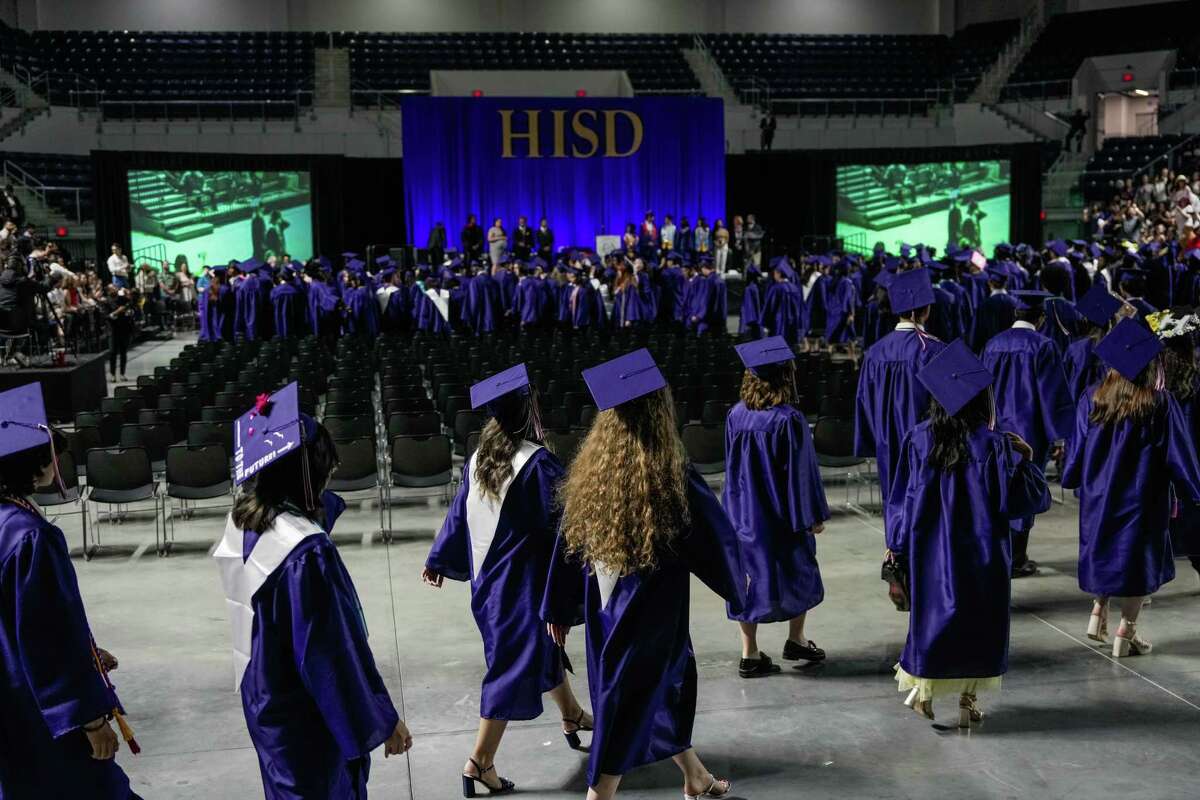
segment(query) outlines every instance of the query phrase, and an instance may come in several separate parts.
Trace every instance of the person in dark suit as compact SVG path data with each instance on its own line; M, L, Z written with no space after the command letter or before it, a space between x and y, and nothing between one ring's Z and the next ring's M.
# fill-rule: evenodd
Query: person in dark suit
M760 120L760 149L766 153L772 150L773 141L777 126L777 121L774 113L770 113Z
M958 204L957 197L952 196L949 201L947 243L957 246L960 244L961 229L962 223L962 212Z
M252 252L254 258L263 260L265 255L266 221L263 216L262 210L260 206L256 205L253 209L251 224Z
M463 229L460 237L462 250L465 258L472 263L482 259L484 238L483 233L474 214L469 214L466 225Z
M519 216L517 226L513 233L512 244L512 252L513 256L523 262L530 259L534 245L534 232L528 226L526 216Z
M447 240L444 222L438 221L434 225L430 231L427 243L428 258L431 265L441 265L445 259L445 252L447 245Z
M23 206L17 197L14 188L10 185L6 185L0 198L0 217L6 217L14 222L18 228L24 224L24 213Z
M552 258L554 243L554 236L548 225L546 218L540 218L539 227L535 234L535 238L538 256L548 263L552 263Z

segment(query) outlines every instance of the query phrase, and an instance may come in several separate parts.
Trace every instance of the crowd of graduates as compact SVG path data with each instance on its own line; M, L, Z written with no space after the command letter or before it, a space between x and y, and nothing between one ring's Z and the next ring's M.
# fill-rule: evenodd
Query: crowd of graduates
M756 680L781 671L758 643L761 624L788 623L782 660L819 662L827 656L804 632L808 615L825 597L815 544L830 516L809 423L797 405L797 351L864 342L854 413L857 453L875 459L883 504L883 576L890 599L909 616L909 632L894 673L907 707L932 721L937 697L957 701L957 727L970 729L984 719L979 693L998 690L1008 667L1011 580L1038 571L1028 554L1036 517L1050 509L1049 464L1078 499L1078 584L1093 605L1082 632L1121 659L1153 650L1137 623L1145 601L1175 576L1175 555L1198 555L1200 378L1196 357L1196 258L1111 240L997 248L991 258L974 248L939 254L921 244L863 257L838 252L772 260L764 277L748 262L737 354L745 367L739 400L726 417L726 471L721 501L685 457L668 381L646 348L581 371L598 413L569 465L545 448L538 392L522 363L473 385L470 403L488 418L419 578L435 589L448 579L468 582L483 649L479 731L461 774L464 797L514 791L495 763L508 722L538 718L549 694L571 750L588 749L588 797L610 799L630 769L671 757L682 771L684 798L725 796L732 784L710 773L691 744L699 686L688 630L691 575L723 599L742 640L737 675ZM237 496L215 555L230 616L234 672L267 797L365 796L372 750L403 754L414 742L375 666L355 588L329 535L346 504L325 488L338 460L329 431L300 410L295 383L257 401L235 423ZM577 314L621 328L669 321L698 336L724 334L724 279L708 264L670 255L660 264L567 251L555 266L506 262L487 267L456 263L405 274L384 258L374 276L352 252L335 276L323 259L283 267L251 261L212 271L213 306L202 335L362 335L398 324L420 327L421 313L388 319L404 288L414 286L449 328L480 332L524 325L576 327ZM61 439L48 427L37 383L0 395L0 589L19 600L0 610L7 730L24 770L0 769L4 795L135 797L113 757L123 713L106 675L117 662L92 642L64 539L28 499L34 487L53 484ZM565 642L581 624L586 646L587 704L571 691ZM454 314L437 281L463 290ZM1109 611L1115 601L1120 617L1110 634ZM550 315L525 321L527 305Z

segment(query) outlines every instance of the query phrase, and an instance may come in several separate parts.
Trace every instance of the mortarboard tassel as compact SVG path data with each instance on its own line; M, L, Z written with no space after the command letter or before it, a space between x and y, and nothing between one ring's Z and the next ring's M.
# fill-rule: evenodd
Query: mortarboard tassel
M142 751L134 736L134 731L128 723L118 707L114 707L111 712L113 718L116 722L118 727L132 754L137 755ZM91 642L91 649L94 663L106 686L115 697L115 689L112 684L98 652L94 639Z

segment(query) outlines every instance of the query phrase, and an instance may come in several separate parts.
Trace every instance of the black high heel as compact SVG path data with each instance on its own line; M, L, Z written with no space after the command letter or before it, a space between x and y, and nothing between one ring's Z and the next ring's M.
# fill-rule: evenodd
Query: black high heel
M488 790L488 795L500 795L509 793L515 790L515 784L510 780L497 776L500 783L499 787L493 788L482 779L487 772L494 770L494 764L485 769L477 762L473 758L469 758L470 763L479 771L479 777L474 777L466 774L462 775L464 798L476 798L476 782Z
M586 711L581 708L578 718L572 719L563 718L563 724L575 725L575 730L568 732L564 730L563 733L568 745L572 750L579 751L585 751L581 743L579 735L579 731L593 731L593 726L585 726L581 723L586 715Z

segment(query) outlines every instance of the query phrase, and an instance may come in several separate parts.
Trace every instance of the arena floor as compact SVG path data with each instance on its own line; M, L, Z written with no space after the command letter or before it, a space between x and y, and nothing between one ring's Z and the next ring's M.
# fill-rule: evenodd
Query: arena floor
M826 664L751 682L737 678L738 636L720 601L698 582L693 585L691 630L701 677L694 743L711 770L734 781L732 796L746 798L1067 798L1180 798L1194 796L1200 728L1200 579L1186 562L1179 562L1179 575L1143 614L1140 630L1156 645L1153 654L1115 662L1083 637L1091 602L1076 588L1076 506L1070 497L1039 519L1030 548L1043 574L1014 583L1010 672L1000 695L980 697L989 718L974 732L939 731L903 707L890 674L905 637L907 617L893 610L878 572L883 548L879 519L839 509L817 543L827 598L811 615L807 633L829 652ZM135 758L123 749L118 758L146 800L228 800L262 796L257 764L233 688L227 622L216 569L207 552L223 530L223 511L176 523L177 552L166 560L154 557L152 518L135 516L101 531L108 549L91 562L75 561L95 637L122 662L114 677L144 752ZM360 593L379 667L416 740L409 757L375 758L370 786L372 797L433 799L459 796L459 772L474 739L483 654L463 584L449 583L440 592L422 586L418 574L445 509L417 503L394 509L401 540L387 547L375 536L378 514L352 507L336 528L341 551ZM540 720L511 725L497 760L498 769L526 794L549 798L584 797L585 756L566 749L552 705ZM634 771L623 783L623 798L677 798L682 787L678 771L669 762ZM130 364L130 377L167 362L185 342L181 340L138 350ZM582 636L576 631L568 642L580 695L586 697ZM777 657L787 629L770 625L759 636L767 652ZM79 543L79 517L59 520L72 544ZM934 709L952 723L958 710L945 700ZM831 506L846 498L842 484L828 485Z

